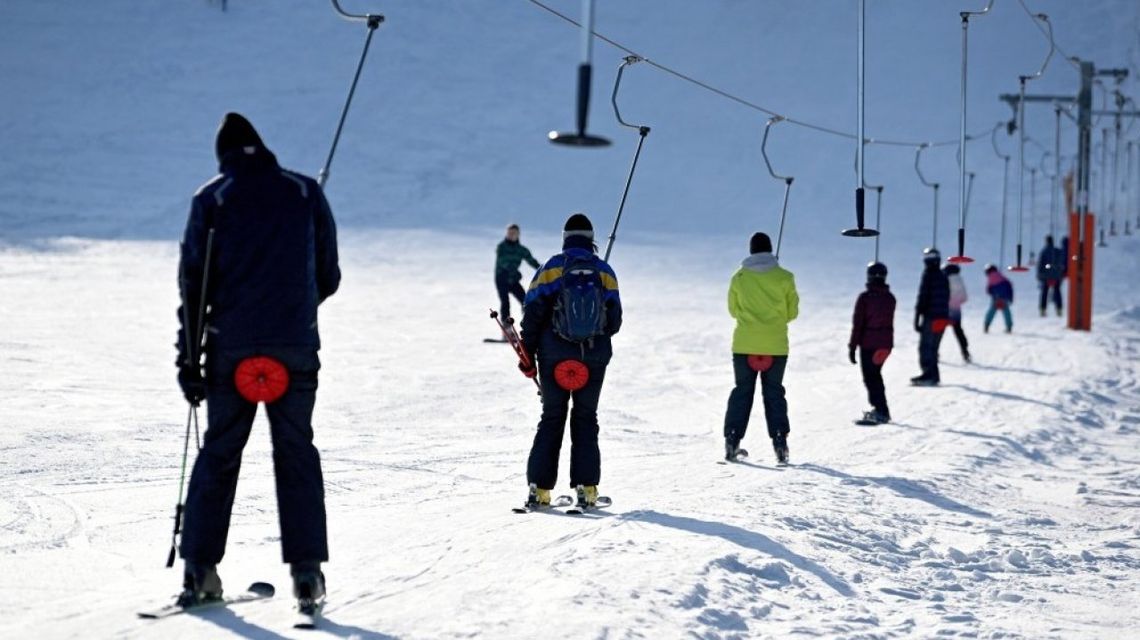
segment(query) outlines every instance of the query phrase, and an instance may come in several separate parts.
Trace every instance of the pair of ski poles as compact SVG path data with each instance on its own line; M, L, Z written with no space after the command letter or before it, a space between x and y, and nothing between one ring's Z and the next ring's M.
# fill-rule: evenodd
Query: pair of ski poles
M532 370L536 365L526 350L515 326L512 318L501 319L498 312L491 310L489 315L496 323L500 329L505 339L514 350L519 359L520 367L525 370ZM531 377L535 384L538 390L538 397L542 396L541 384L536 377Z

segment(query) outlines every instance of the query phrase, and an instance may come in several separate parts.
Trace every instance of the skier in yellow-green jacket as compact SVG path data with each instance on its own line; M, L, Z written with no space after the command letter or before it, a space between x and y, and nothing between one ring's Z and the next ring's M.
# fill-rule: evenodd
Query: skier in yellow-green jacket
M734 461L748 453L739 447L747 429L755 397L757 377L759 377L768 431L779 463L788 463L787 437L790 429L783 379L789 351L788 324L797 317L799 300L792 273L782 268L773 254L771 239L765 233L755 233L750 240L750 253L733 276L728 293L728 309L736 324L733 339L733 364L735 376L735 387L729 397L724 426L726 461Z

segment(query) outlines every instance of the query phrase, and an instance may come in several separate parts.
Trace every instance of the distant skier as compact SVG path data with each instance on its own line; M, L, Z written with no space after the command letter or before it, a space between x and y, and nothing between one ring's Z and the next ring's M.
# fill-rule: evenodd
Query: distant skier
M523 260L536 269L541 266L528 249L520 243L520 227L516 224L511 224L507 227L505 237L498 245L496 251L495 282L500 302L500 317L504 322L511 317L509 297L513 295L521 305L525 298L525 291L521 284L522 274L518 271Z
M848 356L851 364L860 364L872 411L866 412L861 422L867 424L885 424L891 421L882 374L882 368L893 347L894 318L896 307L896 300L886 282L888 271L884 264L876 262L868 264L866 290L858 296L853 315L853 326L848 345ZM856 356L857 350L859 354L857 362Z
M757 376L759 376L768 432L779 463L787 463L789 455L787 440L790 430L783 380L789 352L788 324L798 316L799 299L792 273L780 267L774 254L770 237L763 233L756 233L750 239L750 252L732 278L728 294L728 310L736 322L732 344L735 385L728 400L724 428L726 460L733 461L748 454L740 446L748 427L755 397Z
M1046 315L1050 292L1052 292L1052 300L1058 317L1063 313L1062 297L1060 287L1066 274L1067 256L1062 248L1054 246L1054 239L1051 234L1045 237L1045 245L1039 255L1037 267L1037 277L1040 289L1039 310L1042 317Z
M318 383L318 305L337 291L340 280L335 223L322 190L311 178L282 169L251 124L239 114L229 112L223 120L215 144L221 172L194 195L181 251L180 286L184 303L196 311L207 269L206 254L209 243L205 363L190 362L185 334L200 335L198 326L183 327L179 335L179 381L188 402L208 402L208 428L191 477L186 501L181 553L185 561L184 590L179 602L187 606L221 597L222 585L216 569L224 553L243 450L258 407L240 394L234 377L239 364L254 355L278 360L289 375L284 395L266 406L272 440L283 558L291 567L295 594L303 605L321 602L325 583L319 565L328 559L323 481L318 451L313 445L311 419ZM183 322L197 323L196 313L178 313Z
M920 333L919 357L922 374L910 380L916 386L936 386L940 384L939 359L939 349L943 333L949 320L949 301L950 293L948 278L940 269L941 256L936 248L928 248L923 251L924 267L915 309L914 327L916 332Z
M569 217L564 226L562 252L550 258L535 275L526 294L521 330L523 344L532 364L530 369L520 368L527 377L540 376L543 408L527 465L528 494L527 507L539 508L550 505L550 492L556 485L560 452L568 414L571 434L570 483L577 490L579 507L589 508L597 505L601 466L597 409L607 366L612 356L611 338L622 328L622 310L616 276L611 267L597 256L592 223L584 214L576 213Z
M1011 309L1014 298L1012 283L1003 275L998 267L990 264L984 269L987 280L986 292L991 298L990 306L986 313L984 321L984 330L987 334L998 310L1002 313L1007 333L1012 331L1013 323Z
M949 288L949 326L953 331L959 345L963 360L968 363L972 361L968 347L968 341L962 325L962 307L968 300L968 296L959 265L954 264L948 264L941 269L947 277Z

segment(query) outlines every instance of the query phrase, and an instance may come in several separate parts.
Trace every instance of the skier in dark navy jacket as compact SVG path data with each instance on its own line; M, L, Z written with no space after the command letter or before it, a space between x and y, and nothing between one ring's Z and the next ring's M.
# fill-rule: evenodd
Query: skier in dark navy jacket
M531 506L546 506L557 479L559 455L567 417L569 413L572 445L569 480L590 507L596 503L601 464L598 437L597 409L606 368L612 356L611 337L619 331L622 323L622 310L615 273L609 265L597 256L592 224L584 214L571 215L565 224L563 252L550 258L535 275L525 298L521 335L524 347L534 366L523 372L530 377L539 375L543 404L542 414L528 461L527 476L530 487L528 502ZM580 389L572 390L575 377L580 381L584 373L587 381ZM594 326L583 333L579 324L584 319ZM587 339L579 341L569 334L592 335Z
M319 564L328 559L322 472L310 422L317 388L319 336L317 324L317 306L337 290L340 280L335 222L321 189L311 178L282 169L250 123L239 114L228 113L218 132L215 146L221 172L194 195L181 251L180 286L186 311L177 315L184 326L179 333L179 382L189 403L208 402L208 428L192 474L186 501L181 553L186 562L184 599L193 602L220 596L222 587L215 568L223 557L242 455L258 406L240 395L235 383L235 370L244 359L262 355L280 361L290 376L285 394L266 406L271 432L284 562L291 565L297 597L322 598L325 587ZM206 284L205 362L190 362L190 353L199 353L201 344L189 351L185 335L200 336L196 318L205 280Z
M915 309L914 328L920 334L919 357L922 374L911 379L912 383L917 386L936 386L940 384L939 358L939 349L944 331L949 323L949 311L950 290L948 278L940 269L941 256L936 248L927 248L923 253L924 267Z

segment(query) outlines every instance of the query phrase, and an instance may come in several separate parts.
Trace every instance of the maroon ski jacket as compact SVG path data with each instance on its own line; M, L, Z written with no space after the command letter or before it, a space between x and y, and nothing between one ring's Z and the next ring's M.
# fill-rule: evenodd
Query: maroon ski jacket
M869 283L866 291L860 294L857 300L853 316L853 327L848 345L874 351L893 348L893 323L896 306L896 301L887 284Z

